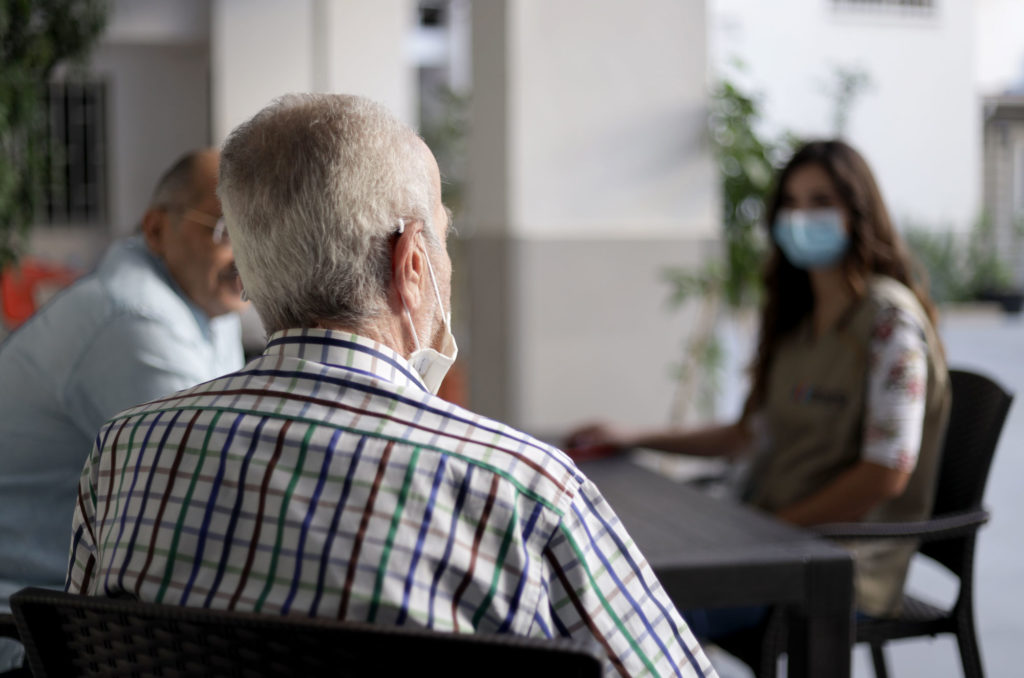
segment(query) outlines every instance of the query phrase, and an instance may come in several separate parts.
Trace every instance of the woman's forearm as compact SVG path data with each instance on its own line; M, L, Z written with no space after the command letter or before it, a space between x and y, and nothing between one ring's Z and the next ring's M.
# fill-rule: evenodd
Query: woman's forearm
M848 522L861 520L868 512L883 501L901 495L911 474L863 461L837 476L834 480L807 497L776 512L776 517L791 523L804 526L836 522Z
M644 447L672 453L700 456L722 456L731 458L741 455L751 446L752 438L742 423L738 422L730 424L690 430L669 430L637 434L627 439L628 445L634 447Z

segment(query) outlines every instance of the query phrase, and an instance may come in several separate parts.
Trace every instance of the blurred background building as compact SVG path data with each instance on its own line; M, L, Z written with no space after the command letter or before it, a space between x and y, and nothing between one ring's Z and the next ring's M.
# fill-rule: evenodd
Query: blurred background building
M664 421L673 386L666 367L678 349L680 318L667 313L659 268L699 261L713 248L717 231L716 172L704 131L707 114L706 20L703 1L651 0L627 7L614 0L563 0L558 3L370 0L118 0L112 3L108 29L93 55L89 80L70 89L90 98L77 107L82 124L69 132L93 151L83 163L96 204L33 230L32 252L88 269L111 239L133 230L160 170L187 148L221 143L229 131L281 93L292 91L349 92L376 98L424 132L463 117L468 120L457 168L441 167L459 199L455 323L464 352L471 407L537 431L581 418L615 413L642 422Z
M804 137L843 135L863 152L873 167L896 223L904 229L957 233L965 241L980 230L991 229L992 248L1007 269L1013 287L1024 285L1024 144L1020 135L1021 97L1024 93L1024 3L1014 0L777 0L767 4L756 0L709 0L710 63L714 72L731 77L762 96L765 129L770 135L789 131Z
M676 386L671 367L693 314L669 312L663 269L696 267L717 254L721 236L719 174L707 128L711 83L727 77L759 97L764 135L791 133L804 138L843 134L869 157L898 223L967 234L986 207L1007 246L998 249L1008 258L1024 212L1024 141L1019 93L1024 87L1024 4L1013 0L688 0L559 0L555 3L520 0L114 0L106 32L92 56L88 79L59 77L50 92L54 132L69 141L66 199L51 200L32 235L31 252L82 270L90 269L111 239L133 231L161 169L188 148L221 143L229 131L282 92L295 91L355 92L381 101L422 132L435 147L457 217L455 319L472 408L534 431L552 431L585 418L609 416L638 424L664 423Z

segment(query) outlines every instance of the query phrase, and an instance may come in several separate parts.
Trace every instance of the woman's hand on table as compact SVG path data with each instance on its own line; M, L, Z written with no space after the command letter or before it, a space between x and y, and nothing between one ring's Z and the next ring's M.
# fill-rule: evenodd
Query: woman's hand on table
M564 451L576 461L584 461L612 456L621 453L632 445L627 436L623 431L604 423L592 423L574 430L566 439L564 445Z
M602 422L594 423L578 428L565 439L565 452L578 461L610 456L632 448L641 447L663 452L696 456L733 458L747 452L753 445L753 437L741 420L730 424L715 425L694 429L677 429L669 428L644 432L626 431Z

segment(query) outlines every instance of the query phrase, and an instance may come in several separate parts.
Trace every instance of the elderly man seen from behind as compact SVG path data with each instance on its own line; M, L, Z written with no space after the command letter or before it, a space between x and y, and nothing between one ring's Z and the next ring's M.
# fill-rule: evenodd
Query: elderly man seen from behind
M240 323L236 312L244 306L231 246L218 222L222 211L215 191L220 153L210 149L189 153L176 162L159 180L142 221L142 235L115 242L95 271L59 295L0 345L0 584L0 610L6 609L8 595L26 585L61 587L65 583L70 513L74 507L80 473L103 423L120 410L196 384L242 366ZM127 437L109 441L122 446L130 442ZM0 670L6 651L0 646Z
M382 107L362 98L335 94L283 97L234 131L224 147L219 189L243 282L271 335L263 356L233 374L122 413L107 423L83 473L71 552L69 590L181 605L317 616L456 631L593 638L605 649L608 674L706 676L715 673L645 560L598 491L563 453L513 429L450 404L433 395L456 353L449 318L451 263L444 247L450 224L442 201L437 163L421 140Z

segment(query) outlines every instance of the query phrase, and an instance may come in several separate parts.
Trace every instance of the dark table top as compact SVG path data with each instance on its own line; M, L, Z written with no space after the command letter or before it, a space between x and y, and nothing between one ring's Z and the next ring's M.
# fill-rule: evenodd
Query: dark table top
M852 569L851 558L845 550L802 529L779 522L767 514L738 503L716 498L640 466L624 456L582 463L578 466L601 490L679 608L785 603L811 604L821 584L828 588L830 573L834 571L837 581ZM811 574L825 571L825 581L815 583ZM832 605L826 598L816 604ZM837 596L835 605L844 604Z

